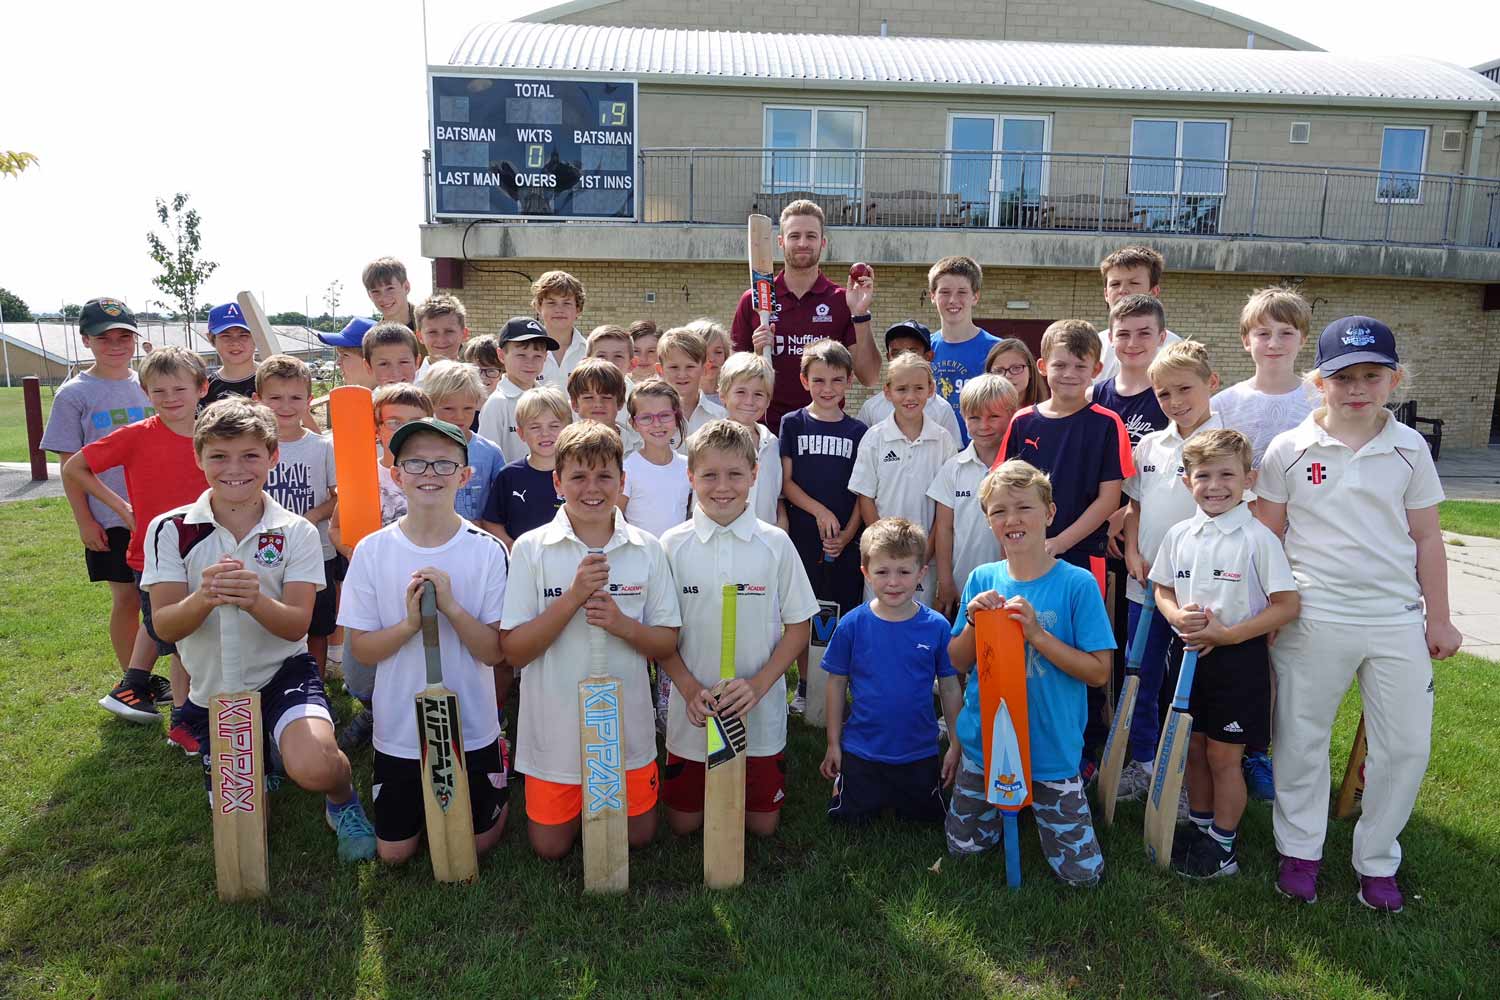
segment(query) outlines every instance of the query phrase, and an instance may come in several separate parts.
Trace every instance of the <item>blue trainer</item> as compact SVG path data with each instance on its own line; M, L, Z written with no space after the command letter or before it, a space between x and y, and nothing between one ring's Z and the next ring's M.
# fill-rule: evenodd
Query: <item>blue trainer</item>
M338 841L337 855L341 862L350 862L373 859L376 855L376 841L374 829L364 813L357 794L343 806L325 802L325 818L330 828L335 831Z
M1272 762L1270 756L1263 752L1246 753L1242 766L1248 791L1251 798L1262 801L1274 801L1275 797Z

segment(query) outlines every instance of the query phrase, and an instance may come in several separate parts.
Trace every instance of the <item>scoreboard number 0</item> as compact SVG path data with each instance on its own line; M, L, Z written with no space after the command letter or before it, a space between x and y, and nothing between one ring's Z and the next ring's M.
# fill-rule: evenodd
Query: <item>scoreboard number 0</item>
M532 144L527 146L526 159L527 167L531 169L541 168L545 162L544 146L539 144Z

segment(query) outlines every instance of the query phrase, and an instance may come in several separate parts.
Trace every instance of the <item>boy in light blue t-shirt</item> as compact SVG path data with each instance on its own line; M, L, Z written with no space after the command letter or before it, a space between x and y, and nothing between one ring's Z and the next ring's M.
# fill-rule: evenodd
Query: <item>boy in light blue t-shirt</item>
M965 616L953 627L949 653L955 667L966 670L975 663L974 613L1004 607L1021 625L1025 640L1033 807L1044 854L1056 874L1069 885L1094 886L1102 874L1103 858L1094 830L1079 765L1087 710L1087 687L1103 685L1109 676L1115 642L1096 581L1089 572L1050 556L1045 549L1046 529L1055 512L1048 477L1029 463L1012 459L987 476L980 487L980 500L1006 559L973 570L962 593ZM1001 843L1001 811L985 801L978 673L971 671L956 729L962 756L946 821L947 846L951 854L975 854Z
M940 758L931 690L936 677L948 733L954 732L962 696L957 676L948 658L948 620L914 600L927 550L926 532L906 519L886 517L865 530L860 543L861 570L876 596L841 618L821 662L827 673L827 752L819 771L835 783L827 814L832 820L849 823L867 821L890 809L906 819L939 822L946 813L940 788L951 781L958 754ZM852 686L855 698L848 720L843 719L847 688Z

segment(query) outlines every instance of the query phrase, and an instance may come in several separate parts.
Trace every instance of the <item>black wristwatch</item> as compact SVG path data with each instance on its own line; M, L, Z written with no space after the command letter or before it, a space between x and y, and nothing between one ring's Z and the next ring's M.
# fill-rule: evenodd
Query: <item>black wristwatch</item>
M851 323L857 324L871 322L872 316L869 312L858 316L851 316Z

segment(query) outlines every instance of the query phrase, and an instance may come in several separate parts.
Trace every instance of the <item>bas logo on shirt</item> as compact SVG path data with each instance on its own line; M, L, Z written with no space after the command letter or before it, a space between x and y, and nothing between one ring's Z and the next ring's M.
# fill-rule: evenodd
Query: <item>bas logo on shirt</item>
M543 596L546 598L557 598L562 596L564 592L564 588L558 587L548 587L544 589Z
M683 595L695 595L699 593L699 588L695 585L681 587Z
M254 559L257 563L269 567L278 564L284 555L285 537L281 531L259 533Z

